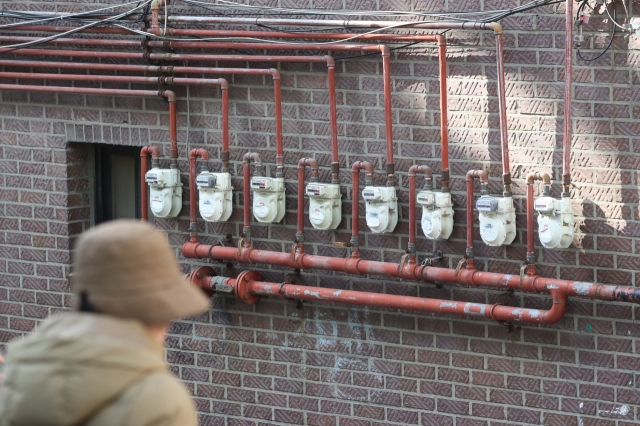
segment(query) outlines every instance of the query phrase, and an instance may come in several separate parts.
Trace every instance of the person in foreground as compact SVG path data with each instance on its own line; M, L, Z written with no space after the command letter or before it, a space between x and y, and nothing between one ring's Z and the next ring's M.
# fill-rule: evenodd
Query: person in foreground
M95 426L174 426L196 426L197 418L194 403L184 386L171 375L164 360L164 341L170 322L176 319L197 314L207 309L209 304L204 293L184 279L165 236L150 225L132 221L114 221L96 227L81 235L76 246L73 267L72 287L76 298L75 312L56 316L42 323L38 330L23 340L9 344L6 354L4 385L0 389L0 426L63 426L72 425Z

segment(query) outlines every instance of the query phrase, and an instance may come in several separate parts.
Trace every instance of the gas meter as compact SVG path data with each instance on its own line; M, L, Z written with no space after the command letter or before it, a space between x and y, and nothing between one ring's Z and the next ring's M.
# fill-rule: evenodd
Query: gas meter
M538 220L538 232L539 238L544 247L549 248L567 248L572 244L574 233L574 217L570 197L564 197L560 199L544 196L535 200L534 209L539 213Z
M373 233L382 233L391 232L395 229L398 219L398 213L396 192L395 187L391 186L380 187L368 186L363 189L362 195L366 203L366 220L367 224Z
M173 167L169 169L162 169L154 167L145 174L145 181L149 184L150 194L150 207L153 214L157 217L164 218L166 217L171 218L175 217L179 214L182 207L182 184L180 181L180 173L178 169Z
M263 223L269 223L280 222L284 216L285 212L285 195L284 178L258 177L252 177L251 184L253 191L253 214L257 221Z
M212 222L217 222L226 221L230 216L232 212L232 194L231 177L228 172L218 173L203 171L197 177L196 182L199 192L199 208L201 217L207 221Z
M309 212L309 218L312 225L315 229L325 230L330 229L336 229L341 221L341 196L339 184L331 184L314 182L308 184L306 188L306 193L309 197L310 201Z
M450 192L436 192L429 190L422 190L417 195L417 203L422 206L422 218L421 223L424 234L427 238L439 240L446 239L451 235L453 227L453 212Z
M480 230L482 239L488 246L494 246L509 245L514 240L516 233L516 222L515 209L513 205L513 200L511 196L499 197L495 197L487 195L483 195L476 201L476 207L479 212Z

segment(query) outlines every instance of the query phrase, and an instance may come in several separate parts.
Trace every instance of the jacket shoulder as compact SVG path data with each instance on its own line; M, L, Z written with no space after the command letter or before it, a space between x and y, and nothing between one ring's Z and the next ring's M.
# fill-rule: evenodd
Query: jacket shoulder
M88 425L97 426L119 424L125 426L197 426L197 417L194 403L186 389L178 380L166 372L149 375L125 391L115 402Z

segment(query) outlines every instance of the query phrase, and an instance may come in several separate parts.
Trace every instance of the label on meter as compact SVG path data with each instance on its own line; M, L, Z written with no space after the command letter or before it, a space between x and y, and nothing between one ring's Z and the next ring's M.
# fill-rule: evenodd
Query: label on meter
M364 190L362 194L365 199L370 199L379 198L379 195L378 191L369 189L371 190Z
M482 197L477 201L476 206L477 210L480 211L489 212L493 212L497 211L498 207L498 202L496 199L492 198L484 198Z
M307 195L314 196L319 196L324 195L323 187L322 186L318 186L308 185L306 189L306 191Z
M201 187L213 188L216 184L216 180L215 176L209 175L199 175L196 179L196 184Z
M417 199L418 202L422 204L434 204L435 202L435 198L434 194L428 194L426 195L419 195Z
M254 211L257 216L262 217L266 217L269 213L269 207L264 203L265 202L259 201L255 207Z
M158 174L153 172L147 172L145 176L145 179L147 183L154 183L158 181Z
M554 208L554 204L552 199L544 198L543 199L539 199L535 201L534 206L535 210L545 212L549 212L553 210Z
M498 229L496 225L491 221L488 222L483 225L483 235L484 235L486 239L491 241L495 240L498 234Z
M270 188L269 181L265 179L258 179L254 178L251 182L251 186L254 188L259 189L266 189Z
M315 207L310 213L310 218L316 221L323 221L325 218L324 209L318 208L320 207Z

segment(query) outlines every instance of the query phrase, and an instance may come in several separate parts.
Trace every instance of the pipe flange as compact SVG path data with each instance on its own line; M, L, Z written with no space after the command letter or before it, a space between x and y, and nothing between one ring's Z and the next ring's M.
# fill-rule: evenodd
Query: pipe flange
M257 303L260 300L261 296L254 295L249 292L248 285L249 282L252 281L262 280L262 275L255 271L243 271L236 279L235 293L236 297L246 304L253 305Z
M205 287L203 280L205 278L215 276L215 272L214 269L208 266L204 266L194 270L188 274L187 273L186 279L195 285L205 290L213 290Z

